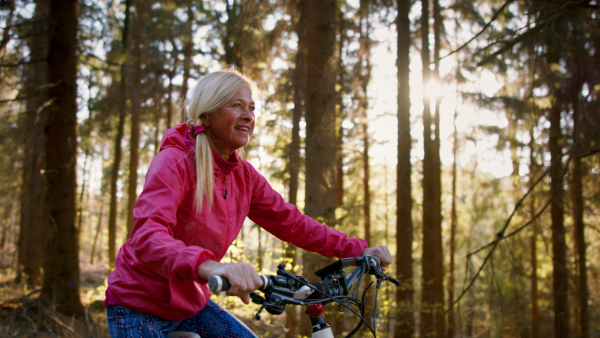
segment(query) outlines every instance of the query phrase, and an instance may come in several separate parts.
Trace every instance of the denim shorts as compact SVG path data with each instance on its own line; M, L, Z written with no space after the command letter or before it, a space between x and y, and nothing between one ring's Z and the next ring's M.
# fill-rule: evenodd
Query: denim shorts
M168 338L170 332L176 332L181 331L197 333L202 338L212 337L233 338L252 338L257 337L251 330L238 319L220 307L210 299L205 308L196 315L181 321L177 321L167 320L160 317L131 310L119 305L111 305L107 307L107 319L110 336L114 338L146 337L149 338Z

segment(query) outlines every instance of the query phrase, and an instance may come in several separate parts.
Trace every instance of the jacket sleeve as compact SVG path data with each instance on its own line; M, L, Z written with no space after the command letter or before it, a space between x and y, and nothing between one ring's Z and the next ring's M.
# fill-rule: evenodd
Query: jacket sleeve
M214 253L206 249L196 246L188 246L182 241L174 238L173 230L177 223L177 215L178 209L184 197L189 195L189 187L186 195L186 185L193 185L193 180L189 176L196 176L193 172L194 168L190 158L183 151L172 148L168 148L161 151L152 161L147 173L144 188L133 209L134 223L134 228L126 250L132 253L137 264L141 264L144 268L169 280L176 281L187 281L198 280L202 282L197 275L197 268L203 261L216 259Z
M253 193L248 217L263 228L283 241L289 242L308 251L315 252L327 257L333 257L344 258L361 256L364 249L368 246L365 240L354 238L350 238L344 233L338 230L330 228L301 213L294 205L285 202L282 196L273 189L263 176L258 173L255 169L251 168L253 179Z

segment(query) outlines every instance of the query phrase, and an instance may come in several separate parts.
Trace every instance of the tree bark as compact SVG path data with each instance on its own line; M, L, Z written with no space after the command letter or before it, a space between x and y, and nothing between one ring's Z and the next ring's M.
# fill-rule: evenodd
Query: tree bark
M562 144L561 146L562 134L560 125L561 117L561 110L558 95L556 92L553 104L550 110L550 132L549 145L551 156L551 166L550 170L551 184L551 192L553 196L551 203L551 226L552 234L551 238L552 246L553 274L554 327L554 333L556 338L569 336L568 279L568 269L566 263L566 259L567 249L565 240L563 186Z
M574 247L575 245L577 287L578 291L576 303L576 307L579 311L578 326L580 338L588 338L590 334L588 303L589 296L587 278L587 266L585 235L584 212L583 186L582 181L584 173L583 164L580 157L577 156L577 151L575 151L572 160L571 198L572 204L572 214L574 225ZM574 90L572 94L574 129L573 134L574 150L580 149L581 141L580 133L581 125L581 114L578 95L582 87L577 86L577 90Z
M537 239L538 223L536 220L532 225L531 231L530 244L531 276L531 292L532 314L532 338L536 338L540 337L540 315L538 303L538 293L537 258ZM534 182L538 179L536 177L539 173L538 166L535 160L534 137L533 128L530 133L531 137L530 142L530 184L532 189ZM529 208L531 220L536 214L536 194L531 194Z
M435 196L434 167L434 144L432 140L432 132L431 127L432 123L430 101L430 97L424 92L423 97L424 110L423 115L424 133L423 131L424 141L423 179L423 231L422 270L422 293L421 322L420 329L422 337L435 336L435 319L434 315L435 307L435 252L436 248L435 243L436 238L434 194ZM425 87L431 77L430 65L429 34L429 0L422 0L422 11L421 28L422 46L421 50L423 73L423 86Z
M442 338L446 335L444 308L444 276L442 226L442 213L441 206L442 184L441 180L440 139L440 96L435 94L435 111L434 126L435 130L434 135L433 147L434 183L434 194L433 198L434 206L434 237L435 241L434 258L434 263L435 321L436 337ZM440 54L443 25L439 0L433 0L434 32L434 79L439 86L441 82L439 71L440 63Z
M334 58L335 38L335 17L337 5L335 0L311 0L306 3L307 8L307 88L306 111L306 159L305 214L331 227L335 227L335 82L336 66ZM310 275L314 273L315 267L324 266L326 260L315 254L303 253L304 275ZM311 325L303 325L300 327L309 329ZM300 332L307 335L311 332Z
M110 269L114 268L116 253L116 233L117 211L117 183L119 176L119 170L121 161L122 153L121 145L124 133L124 128L127 105L127 90L128 74L127 65L124 60L120 70L121 79L119 85L120 98L119 105L119 116L117 129L117 133L115 137L114 152L114 161L112 167L110 187L110 203L108 229L108 257ZM122 34L121 52L127 53L128 40L129 34L129 25L131 0L125 0L125 11L124 26Z
M457 112L455 109L453 120L454 130L453 161L452 172L451 213L451 218L450 241L449 246L450 250L449 255L448 278L447 284L448 296L448 312L447 335L448 338L453 338L456 332L455 327L456 320L454 314L454 308L453 304L454 300L454 289L455 279L454 275L455 263L456 239L455 240L457 224L456 197L457 169L458 141L458 134L456 124Z
M35 62L28 64L26 74L27 98L26 103L27 111L24 116L23 123L25 129L23 133L24 155L22 177L20 232L18 242L18 258L17 279L24 277L29 285L41 285L43 280L42 271L44 260L44 250L47 240L47 229L45 225L47 217L46 201L47 185L43 176L46 166L45 159L46 135L44 130L46 122L48 106L51 102L48 95L47 62ZM28 44L31 59L45 60L48 55L48 25L49 5L47 1L37 1L33 19L40 22L32 26L34 30L31 34Z
M411 155L410 110L410 94L409 73L411 36L409 15L411 4L410 0L400 0L398 4L398 15L396 20L397 32L397 45L398 93L397 98L398 114L398 162L397 166L396 235L397 250L395 259L397 275L402 284L396 290L396 301L398 308L395 330L395 338L411 337L415 334L413 268L412 246L413 234L412 214Z
M131 112L130 135L129 179L128 192L127 233L125 239L128 239L133 228L133 208L137 199L137 180L138 176L137 172L139 159L140 124L141 104L144 95L141 89L141 75L142 57L141 48L144 42L143 40L142 31L146 13L144 0L134 0L135 8L135 14L133 22L131 53L133 61L131 76L130 89L130 108Z
M293 83L294 95L294 108L292 114L292 138L290 146L290 150L289 171L290 175L289 190L289 202L294 205L297 205L297 195L299 184L300 160L300 123L304 110L304 98L306 91L306 14L307 6L302 0L295 3L297 13L300 13L298 21L295 26L295 30L298 37L298 50L296 56L296 66L294 70L294 79ZM286 307L287 329L286 337L290 338L298 336L298 313L294 307ZM287 243L286 248L286 256L290 262L291 266L290 272L296 273L298 261L296 248L292 243Z
M49 95L53 102L48 108L48 119L46 123L46 133L47 137L46 152L47 168L45 176L49 185L47 204L49 212L48 227L49 225L48 242L44 266L44 283L40 297L45 301L55 305L58 312L70 315L83 315L83 308L79 294L79 254L78 234L75 224L76 194L77 117L77 89L76 85L77 67L77 32L78 2L73 0L51 0L49 15L49 45L53 47L48 52L48 80L51 85Z

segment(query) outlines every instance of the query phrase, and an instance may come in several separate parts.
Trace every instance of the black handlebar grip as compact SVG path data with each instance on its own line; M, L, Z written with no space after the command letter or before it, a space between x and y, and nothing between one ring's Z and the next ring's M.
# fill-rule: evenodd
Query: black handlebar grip
M214 293L224 291L228 291L231 286L229 282L225 277L215 275L210 277L208 282L210 290ZM263 285L258 289L264 291L269 287L270 283L269 277L265 275L260 275Z
M369 262L371 263L375 266L379 267L381 263L379 258L375 256L371 256L371 260L375 262Z
M209 285L209 289L214 293L220 292L223 291L228 291L231 286L229 282L226 278L219 276L214 275L216 276L211 276L208 283Z

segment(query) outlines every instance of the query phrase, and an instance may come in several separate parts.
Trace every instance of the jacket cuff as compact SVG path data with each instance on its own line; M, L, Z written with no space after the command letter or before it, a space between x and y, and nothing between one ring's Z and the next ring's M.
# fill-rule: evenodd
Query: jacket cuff
M208 282L208 280L207 279L203 279L198 276L198 267L205 262L211 260L215 260L207 257L203 257L199 259L198 260L195 266L195 272L196 280L201 284L207 284Z

